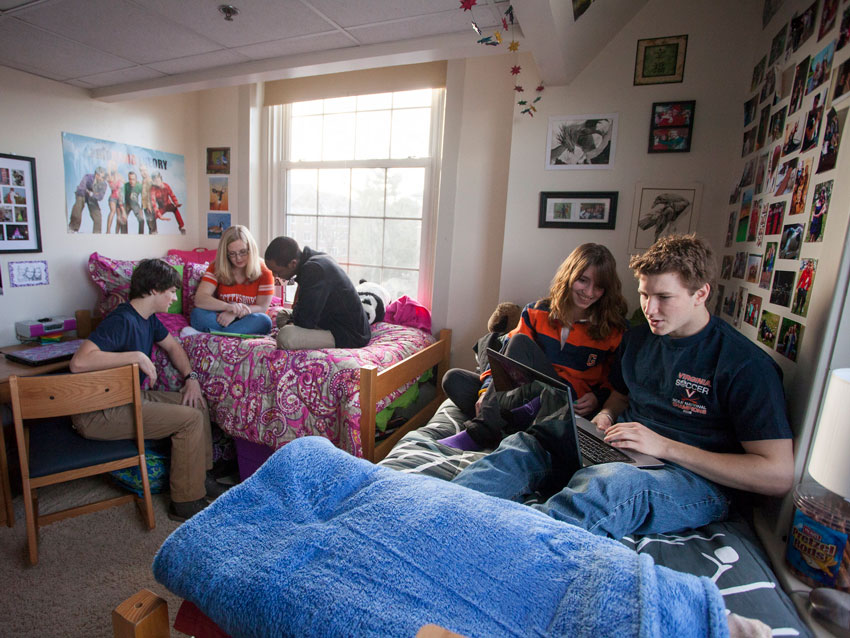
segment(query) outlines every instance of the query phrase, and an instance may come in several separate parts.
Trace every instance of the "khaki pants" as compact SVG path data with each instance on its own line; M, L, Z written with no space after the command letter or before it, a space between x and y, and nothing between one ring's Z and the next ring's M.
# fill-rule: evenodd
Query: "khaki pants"
M212 468L212 445L209 415L208 411L182 405L182 396L181 392L142 391L142 414L145 439L171 438L170 492L172 501L185 502L203 498L206 493L205 483L206 471ZM79 434L86 438L98 440L134 439L135 435L131 405L76 415L71 420Z
M335 347L335 340L332 333L326 330L301 328L291 323L280 328L276 340L278 348L287 350L310 349L326 349Z

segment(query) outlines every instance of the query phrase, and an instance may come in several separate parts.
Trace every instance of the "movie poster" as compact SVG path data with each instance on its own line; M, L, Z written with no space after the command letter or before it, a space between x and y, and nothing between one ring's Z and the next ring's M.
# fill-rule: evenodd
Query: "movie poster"
M63 132L62 137L65 174L65 217L68 233L161 234L186 234L186 227L183 215L187 192L184 157L180 155Z

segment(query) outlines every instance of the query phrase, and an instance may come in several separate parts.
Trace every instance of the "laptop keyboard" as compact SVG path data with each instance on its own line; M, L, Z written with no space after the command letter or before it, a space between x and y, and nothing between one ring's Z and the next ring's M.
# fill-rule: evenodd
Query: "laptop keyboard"
M575 428L577 429L579 444L583 457L595 464L614 462L634 463L633 459L607 444L580 428Z

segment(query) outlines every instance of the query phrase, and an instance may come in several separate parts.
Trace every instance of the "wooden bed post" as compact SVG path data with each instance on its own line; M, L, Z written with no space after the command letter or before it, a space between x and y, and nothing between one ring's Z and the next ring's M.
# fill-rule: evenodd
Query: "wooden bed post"
M167 603L163 598L144 588L118 605L112 612L113 638L170 638L170 633Z
M376 402L380 398L376 396L378 375L377 368L373 365L361 367L360 374L361 440L363 458L374 462L376 427Z

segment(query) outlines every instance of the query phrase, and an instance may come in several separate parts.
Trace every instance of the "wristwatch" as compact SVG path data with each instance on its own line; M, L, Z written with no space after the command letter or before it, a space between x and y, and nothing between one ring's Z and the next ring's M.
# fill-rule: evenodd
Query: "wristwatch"
M190 371L189 373L185 375L184 379L184 383L191 379L192 380L196 380L196 382L199 378L199 377L198 373L194 371Z

